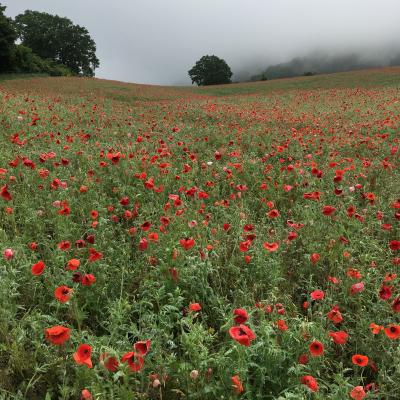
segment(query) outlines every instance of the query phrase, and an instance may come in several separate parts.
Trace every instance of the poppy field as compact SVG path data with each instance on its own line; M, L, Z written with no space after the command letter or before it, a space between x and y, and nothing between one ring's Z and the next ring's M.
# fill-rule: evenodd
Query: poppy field
M0 399L159 399L356 399L400 399L400 234L399 134L400 130L400 67L329 75L204 88L157 87L85 78L30 78L0 81Z

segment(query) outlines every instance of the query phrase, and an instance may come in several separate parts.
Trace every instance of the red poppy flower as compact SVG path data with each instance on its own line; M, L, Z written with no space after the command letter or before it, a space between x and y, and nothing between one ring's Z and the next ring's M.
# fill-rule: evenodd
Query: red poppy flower
M281 331L285 331L289 329L285 321L281 319L278 319L276 323L279 330Z
M116 372L118 369L119 364L118 360L114 357L110 356L109 357L107 353L102 353L100 356L100 363L107 369L112 372Z
M119 152L114 153L108 152L106 156L107 158L107 159L111 160L112 164L117 164L122 156L123 155Z
M231 337L239 343L245 346L250 346L252 340L253 341L256 337L256 336L252 330L248 327L246 325L240 324L242 325L232 327L229 329L229 333Z
M188 250L192 248L194 246L195 242L193 238L184 238L186 239L181 239L180 242L181 246L186 250Z
M54 294L55 297L59 302L63 303L68 302L73 291L72 289L66 286L60 286L55 289Z
M70 329L59 325L49 328L45 329L45 339L53 344L57 345L61 345L70 338Z
M364 289L364 284L363 282L359 282L351 286L350 291L351 294L354 294L362 292Z
M274 219L272 218L277 218L280 214L278 210L274 209L272 210L270 210L267 214L268 217Z
M320 199L321 193L317 191L309 193L304 193L303 196L304 199L307 199L319 201Z
M314 379L311 375L301 376L301 383L307 386L311 391L315 392L319 390L318 384L315 378Z
M382 285L379 292L379 295L382 300L389 300L392 295L392 286L390 286Z
M311 253L310 260L310 261L314 264L318 262L321 256L319 256L321 255L317 253L313 253L312 255Z
M92 368L92 362L91 357L92 349L90 345L86 344L81 344L73 355L73 357L76 363L80 365L85 365L89 368Z
M304 353L300 355L298 359L299 364L305 365L308 364L309 360L308 355L305 353Z
M315 357L323 355L324 351L324 347L322 343L318 341L313 341L309 346L309 350L312 356Z
M389 247L392 251L396 251L400 250L400 241L396 240L393 240L389 242Z
M329 216L333 215L334 212L335 214L336 208L334 207L329 205L325 205L327 206L324 206L322 212L325 216Z
M12 197L8 190L8 189L7 185L5 185L0 188L0 197L7 201L11 201L12 199Z
M231 377L232 385L234 389L234 391L238 394L242 394L240 393L244 392L244 388L242 383L238 375L236 375Z
M70 259L67 263L66 269L69 270L77 270L79 268L80 264L80 260L76 259Z
M88 261L90 262L94 262L103 258L103 254L102 253L97 251L93 248L90 248L89 251L89 256Z
M240 243L239 248L240 251L242 252L246 252L248 251L250 247L252 242L250 240L246 240L246 241Z
M142 368L144 364L144 359L140 356L136 354L133 352L126 352L122 357L120 361L124 363L127 362L131 371L135 372L139 372Z
M334 306L331 310L331 311L328 312L327 317L330 320L335 324L338 324L342 322L343 318L338 306Z
M333 340L335 344L342 345L346 343L349 335L348 334L347 332L343 331L338 331L336 332L329 332L329 335Z
M362 355L358 354L352 356L352 360L353 364L363 367L368 365L369 360L367 356Z
M270 252L274 252L279 248L279 244L275 242L273 243L264 242L263 245L264 248Z
M134 346L133 346L137 354L142 357L146 356L146 355L150 349L151 344L151 340L147 340L143 341L139 341L134 344Z
M325 294L324 293L322 290L316 290L312 292L311 293L310 295L313 300L321 300L323 299Z
M57 245L60 250L65 251L69 250L71 247L71 245L69 241L62 241Z
M96 279L94 275L92 274L86 274L82 277L81 282L83 286L89 286L93 285L96 281Z
M97 219L99 214L97 210L92 210L90 214L92 219Z
M81 393L81 400L93 400L93 399L92 395L90 391L86 389L83 389Z
M357 400L362 400L366 397L366 393L363 387L361 386L356 386L351 390L349 394L352 399Z
M33 275L37 276L42 274L45 268L45 265L43 261L41 260L40 260L32 266L31 271Z
M376 324L375 323L371 323L369 326L369 329L370 327L372 333L376 335L377 333L378 335L380 331L384 329L384 327Z
M384 332L389 339L394 340L398 339L400 336L400 325L396 325L390 324L386 329L385 327Z
M141 230L146 232L147 231L151 228L152 224L148 221L144 222L141 226Z
M356 279L361 279L362 276L360 272L355 268L349 268L346 273L348 277Z
M14 256L14 251L10 248L8 248L3 251L3 257L7 260L11 260Z
M139 242L139 249L142 251L146 250L148 246L148 242L146 238L141 238Z
M392 304L391 308L392 306L393 311L398 312L400 312L400 297L397 297L392 303Z
M122 197L120 200L120 204L123 206L127 206L129 203L129 198L125 196L126 197Z
M238 324L244 324L248 319L248 315L246 311L246 310L239 308L233 311L234 316L235 314L234 321Z
M198 303L191 303L189 306L189 310L192 312L196 312L201 311L202 308L200 304Z

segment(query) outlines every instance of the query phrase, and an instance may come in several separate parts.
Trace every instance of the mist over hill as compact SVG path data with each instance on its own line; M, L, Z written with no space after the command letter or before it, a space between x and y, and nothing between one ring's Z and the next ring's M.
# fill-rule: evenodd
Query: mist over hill
M380 49L366 53L360 52L330 53L323 51L317 51L305 56L292 58L290 61L271 65L257 73L253 74L248 71L243 70L234 76L235 81L253 80L253 81L291 77L306 75L312 75L326 73L342 72L361 69L390 66L396 66L400 65L400 49L396 50Z

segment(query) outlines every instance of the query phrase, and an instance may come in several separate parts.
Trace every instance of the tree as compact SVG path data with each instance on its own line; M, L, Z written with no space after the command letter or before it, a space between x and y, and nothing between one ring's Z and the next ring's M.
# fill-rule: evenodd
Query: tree
M18 15L15 20L18 35L23 45L32 49L34 53L45 59L50 59L57 63L63 64L76 74L87 76L93 76L95 69L99 67L99 61L96 55L96 45L86 28L73 24L71 20L47 13L28 10L23 14Z
M0 4L0 71L8 71L12 69L12 65L15 48L15 41L17 36L12 24L12 20L4 15L5 7Z
M231 83L232 72L230 68L224 60L219 58L215 55L209 56L207 55L202 57L199 61L197 61L194 67L188 71L190 77L192 81L192 84L195 83L200 86Z

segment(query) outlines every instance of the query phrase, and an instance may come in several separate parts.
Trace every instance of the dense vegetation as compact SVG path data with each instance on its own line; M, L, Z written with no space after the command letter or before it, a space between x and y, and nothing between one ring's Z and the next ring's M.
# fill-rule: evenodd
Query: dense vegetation
M69 19L51 15L46 13L27 10L24 14L17 15L14 21L5 16L4 12L6 8L0 5L0 72L33 73L44 73L54 76L68 76L72 75L93 76L95 70L99 65L99 61L95 55L96 45L86 29L78 25L74 25ZM15 44L17 39L21 40L19 44Z
M400 201L399 192L400 68L245 84L182 89L144 86L85 78L45 78L0 81L0 397L7 399L234 399L397 399L400 391L399 342L400 333L399 254Z

